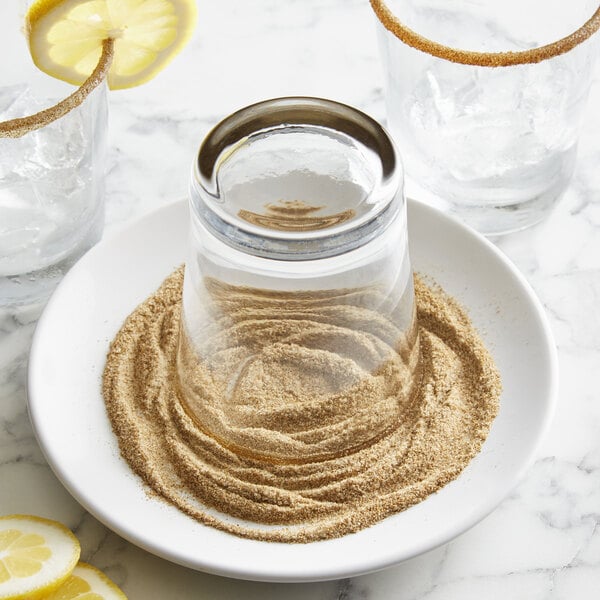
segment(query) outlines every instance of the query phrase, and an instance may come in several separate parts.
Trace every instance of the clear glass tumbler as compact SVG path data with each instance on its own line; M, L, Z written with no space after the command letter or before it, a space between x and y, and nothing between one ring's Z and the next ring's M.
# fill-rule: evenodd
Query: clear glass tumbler
M81 105L58 120L18 138L0 137L0 305L5 307L31 304L46 298L69 267L101 237L104 221L104 190L107 125L107 92L105 84L101 84ZM38 71L31 61L21 30L23 17L11 2L11 6L2 7L0 14L10 20L5 41L8 47L14 48L14 58L1 66L0 122L33 114L51 106L74 91L74 87L57 81Z
M574 170L577 142L598 44L595 33L600 25L600 9L597 0L504 0L457 0L451 3L434 0L370 0L378 18L378 29L386 81L386 99L389 125L405 164L408 196L412 194L457 214L484 234L494 235L522 229L543 219L566 188Z
M402 191L402 169L391 141L379 124L356 109L330 101L311 98L283 98L255 104L231 115L214 128L201 145L191 183L191 247L185 270L181 331L177 362L181 402L198 427L224 446L243 456L281 463L312 462L347 454L385 436L408 406L417 375L419 353L411 268L408 251L405 202Z

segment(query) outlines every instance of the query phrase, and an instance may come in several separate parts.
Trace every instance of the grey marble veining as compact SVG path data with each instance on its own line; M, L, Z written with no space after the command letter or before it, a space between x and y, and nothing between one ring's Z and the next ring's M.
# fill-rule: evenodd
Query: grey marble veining
M239 599L336 600L592 600L600 597L600 322L600 110L600 78L596 75L581 141L577 169L571 186L551 217L536 228L499 240L499 247L514 261L537 292L546 309L557 340L560 365L560 397L556 417L537 460L522 482L488 518L449 544L382 572L347 580L301 585L266 584L235 581L192 571L154 557L121 539L85 512L65 490L48 467L37 444L27 416L25 382L28 350L39 309L0 315L0 513L33 513L57 519L74 529L82 542L83 558L105 570L135 600ZM163 74L141 88L111 93L110 150L107 180L107 235L148 211L186 195L191 163L201 138L221 117L251 102L281 95L313 95L334 98L357 106L381 120L385 118L373 20L366 0L252 0L199 0L199 26L191 43Z

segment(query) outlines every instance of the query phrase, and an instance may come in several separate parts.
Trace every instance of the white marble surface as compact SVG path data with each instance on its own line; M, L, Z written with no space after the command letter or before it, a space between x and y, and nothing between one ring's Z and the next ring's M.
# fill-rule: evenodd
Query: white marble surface
M554 423L536 462L520 485L489 517L450 544L386 571L342 581L299 585L247 583L194 572L159 559L122 540L89 515L67 493L48 467L33 435L27 415L25 383L28 349L35 324L35 311L0 316L0 513L33 513L61 520L75 531L82 542L84 559L103 569L122 586L131 599L210 599L418 600L590 600L600 598L600 395L597 389L600 358L600 112L600 80L597 76L593 87L574 181L549 220L529 231L507 237L499 243L532 284L547 309L558 344L561 374L559 406ZM202 137L221 117L255 100L282 95L317 95L351 103L380 119L385 118L374 26L367 0L199 0L199 25L193 41L166 71L144 87L111 94L110 152L107 182L107 234L146 212L186 194L191 161ZM13 50L7 22L0 17L2 61Z

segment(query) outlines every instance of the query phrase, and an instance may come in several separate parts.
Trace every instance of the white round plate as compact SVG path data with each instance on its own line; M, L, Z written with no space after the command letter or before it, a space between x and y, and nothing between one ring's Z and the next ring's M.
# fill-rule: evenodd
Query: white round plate
M432 277L466 307L498 364L503 383L500 411L482 451L457 479L419 504L358 533L332 540L307 544L268 543L239 538L199 524L175 508L147 495L145 488L121 457L101 397L101 377L109 345L127 315L159 286L162 280L186 258L188 220L187 205L181 201L152 213L90 251L70 271L55 292L37 326L29 362L29 409L36 435L50 465L72 495L100 521L131 542L163 558L198 570L244 579L287 582L324 580L353 576L393 565L451 540L484 518L511 490L533 459L537 446L551 419L557 386L557 364L554 344L542 307L527 283L515 268L492 244L459 222L423 204L409 200L408 215L411 259L415 270Z

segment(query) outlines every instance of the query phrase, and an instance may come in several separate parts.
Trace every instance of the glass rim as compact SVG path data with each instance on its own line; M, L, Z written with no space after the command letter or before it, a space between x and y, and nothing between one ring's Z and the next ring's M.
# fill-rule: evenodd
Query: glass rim
M9 138L19 138L46 127L63 118L84 104L89 96L99 87L107 87L107 76L114 57L114 39L109 37L102 42L102 52L99 60L93 71L75 91L55 104L38 112L26 116L14 118L4 121L0 121L0 139Z
M466 65L488 67L503 67L538 63L568 52L591 37L600 27L600 4L592 16L574 32L565 37L545 45L526 50L517 51L489 52L471 51L450 47L425 37L403 24L400 20L390 9L384 0L370 0L370 4L378 19L385 28L402 42L416 49L436 57L456 63Z

